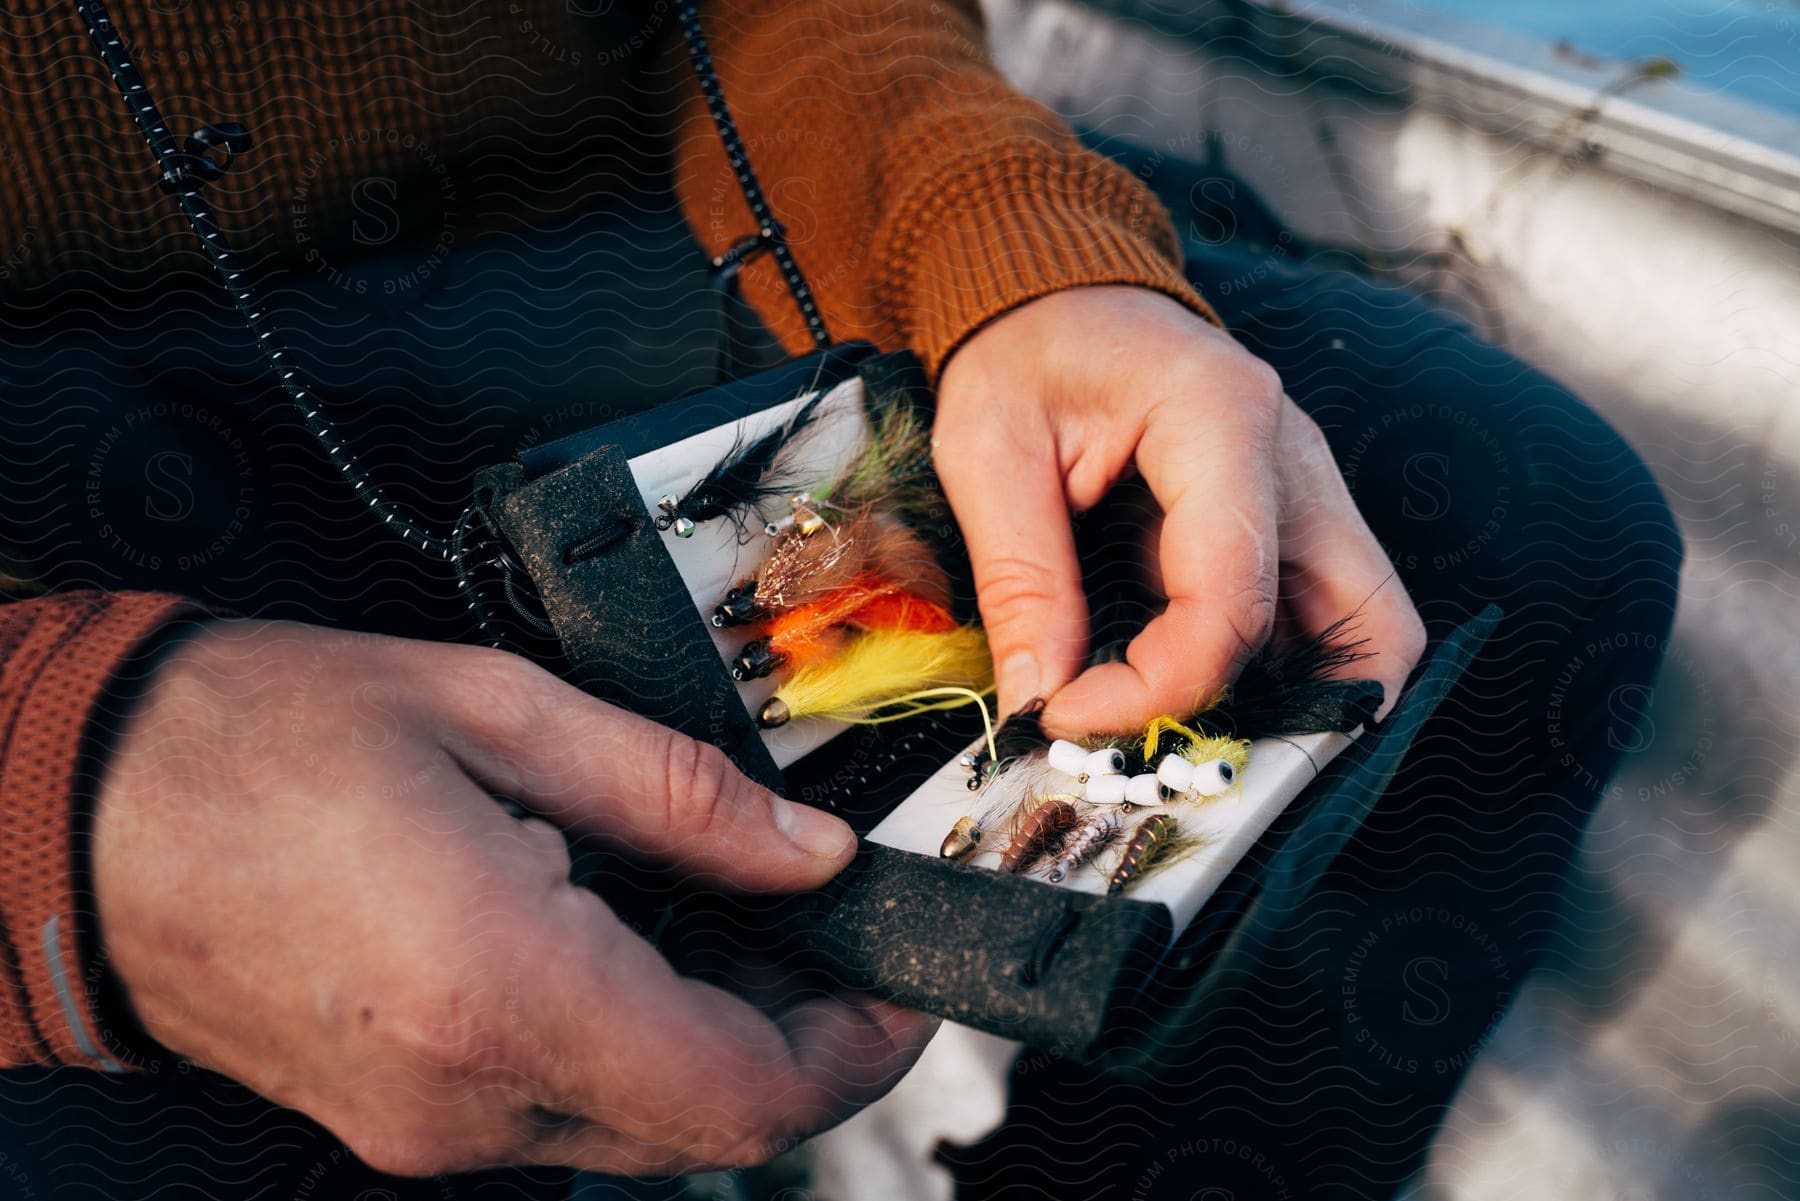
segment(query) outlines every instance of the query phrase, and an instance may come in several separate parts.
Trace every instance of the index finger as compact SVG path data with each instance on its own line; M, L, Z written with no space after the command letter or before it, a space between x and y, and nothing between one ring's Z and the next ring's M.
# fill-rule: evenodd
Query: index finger
M562 901L570 931L561 953L548 959L533 1003L552 1064L544 1105L570 1119L537 1128L530 1154L535 1161L639 1175L758 1162L786 1143L830 1125L886 1092L920 1053L936 1023L892 1004L849 996L804 1000L773 1018L721 989L678 975L655 949L628 929L590 893L572 890Z
M1091 667L1050 700L1044 715L1045 727L1062 734L1126 732L1161 714L1189 714L1232 680L1248 656L1267 640L1273 627L1278 581L1276 482L1269 466L1274 409L1266 397L1267 382L1249 373L1226 402L1241 405L1237 420L1222 423L1188 394L1167 399L1152 412L1135 454L1138 469L1166 514L1158 541L1159 564L1168 604L1129 644L1124 661Z
M940 414L938 429L943 434L933 455L938 476L962 534L973 572L982 622L995 663L1000 711L1014 712L1037 696L1053 693L1078 673L1088 640L1088 615L1067 498L1052 433L1041 426L994 420L984 411L979 418L958 423Z

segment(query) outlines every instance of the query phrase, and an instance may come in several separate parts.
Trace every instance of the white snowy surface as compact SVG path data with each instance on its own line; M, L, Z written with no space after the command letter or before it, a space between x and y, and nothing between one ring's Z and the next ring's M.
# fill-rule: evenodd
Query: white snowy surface
M950 1201L954 1186L948 1172L934 1162L932 1152L940 1141L962 1145L979 1139L997 1127L1005 1114L1012 1063L1020 1047L1015 1042L948 1022L938 1031L911 1072L885 1098L808 1144L813 1178L811 1195L825 1201Z

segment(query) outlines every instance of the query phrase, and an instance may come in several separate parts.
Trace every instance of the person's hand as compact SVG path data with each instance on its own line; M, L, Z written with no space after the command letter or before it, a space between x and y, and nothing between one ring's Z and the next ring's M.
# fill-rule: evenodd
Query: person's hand
M1385 713L1424 648L1424 629L1387 558L1356 510L1320 431L1284 394L1274 371L1222 332L1170 298L1138 287L1091 287L1058 292L1029 303L984 326L952 355L940 379L933 459L972 556L980 609L997 665L1001 711L1010 712L1034 696L1050 697L1043 721L1052 731L1069 735L1128 730L1159 714L1184 714L1229 682L1248 655L1271 636L1279 607L1309 634L1353 613L1374 658L1358 665L1357 674L1382 681ZM1089 625L1069 516L1093 506L1135 465L1163 511L1153 567L1169 605L1130 643L1125 661L1083 669Z
M721 990L680 977L591 892L573 886L561 827L599 836L721 886L760 891L795 891L823 884L850 860L855 837L837 817L779 799L743 779L719 752L588 697L520 659L494 651L328 632L294 624L218 623L182 643L159 669L106 767L94 820L93 868L103 950L147 1032L169 1049L318 1119L377 1170L420 1175L506 1163L559 1163L612 1173L663 1173L757 1161L881 1094L911 1062L931 1028L924 1018L889 1004L848 996L804 1002L771 1017ZM493 796L510 797L546 819L515 820Z

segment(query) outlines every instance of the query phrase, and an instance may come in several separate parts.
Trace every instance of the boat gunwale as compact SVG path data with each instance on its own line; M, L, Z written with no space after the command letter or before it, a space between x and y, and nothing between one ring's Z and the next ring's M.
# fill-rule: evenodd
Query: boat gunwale
M1411 9L1389 0L1197 0L1178 7L1164 0L1057 0L1143 24L1221 55L1249 59L1283 73L1325 80L1443 113L1479 129L1563 153L1578 152L1603 167L1780 230L1800 233L1800 117L1703 89L1678 75L1649 77L1627 60L1581 61L1550 42L1460 17Z

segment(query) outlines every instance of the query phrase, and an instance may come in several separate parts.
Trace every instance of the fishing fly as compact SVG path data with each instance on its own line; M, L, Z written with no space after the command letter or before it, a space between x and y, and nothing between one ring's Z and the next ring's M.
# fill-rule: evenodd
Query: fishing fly
M853 579L810 604L789 610L769 621L767 634L746 644L731 663L732 676L740 681L765 677L780 668L812 665L838 653L847 645L852 630L879 630L945 633L958 627L950 611L871 575Z
M928 422L904 392L892 397L866 395L863 410L867 420L866 444L837 478L821 486L805 487L803 456L791 450L818 421L820 405L829 393L817 393L784 425L746 444L742 440L680 497L663 496L657 526L688 537L699 522L727 516L737 524L741 543L750 541L751 515L784 500L789 512L763 523L760 528L769 537L807 536L866 507L877 506L901 519L940 524L946 506L930 462Z
M823 524L816 530L801 525L784 532L758 572L731 587L710 618L717 629L763 622L783 611L810 604L861 577L874 577L893 583L909 593L946 608L950 602L949 578L933 550L904 524L868 509L843 524Z
M1366 639L1353 635L1358 614L1350 614L1315 635L1279 647L1270 642L1250 658L1234 682L1204 706L1180 721L1204 733L1247 739L1325 732L1349 733L1372 720L1385 695L1379 681L1339 678L1345 670L1370 657Z
M812 425L826 393L820 392L804 403L788 422L746 444L741 437L729 453L679 497L664 495L659 500L656 527L665 530L672 529L680 537L690 537L699 523L725 517L737 523L740 542L748 542L747 515L772 500L794 491L800 482L791 452L801 433Z
M839 655L795 669L758 710L758 723L765 728L777 728L797 719L820 717L853 723L864 723L969 703L993 690L993 665L984 633L974 626L960 626L941 632L907 629L870 630L853 636ZM926 689L940 695L909 700Z
M1046 873L1046 880L1058 884L1083 865L1091 861L1114 840L1123 828L1124 818L1118 809L1106 809L1083 818L1064 839L1060 850L1052 861Z
M764 536L774 539L789 533L797 534L803 539L808 538L826 526L825 518L818 512L811 495L804 493L798 493L788 496L790 511L787 515L765 523Z
M1002 854L1000 869L1004 872L1020 872L1028 868L1047 853L1052 853L1059 848L1065 835L1076 826L1081 815L1069 796L1044 797L1021 818L1008 845Z
M973 856L980 848L980 844L985 832L978 819L972 815L965 815L957 820L940 845L940 857L952 860L962 860Z
M969 814L958 818L940 845L940 855L945 859L964 860L971 858L979 852L988 836L1007 825L1007 815L1017 807L1010 798L991 798L988 802Z
M1144 819L1134 830L1118 863L1114 868L1108 881L1108 894L1116 894L1142 878L1152 867L1169 861L1177 851L1181 830L1177 820L1169 813L1159 812Z
M1018 711L1007 718L996 731L992 753L985 747L963 755L958 762L968 773L967 786L970 791L978 791L1015 763L1034 755L1048 747L1049 740L1041 725L1041 716L1046 703L1040 698L1034 698Z

